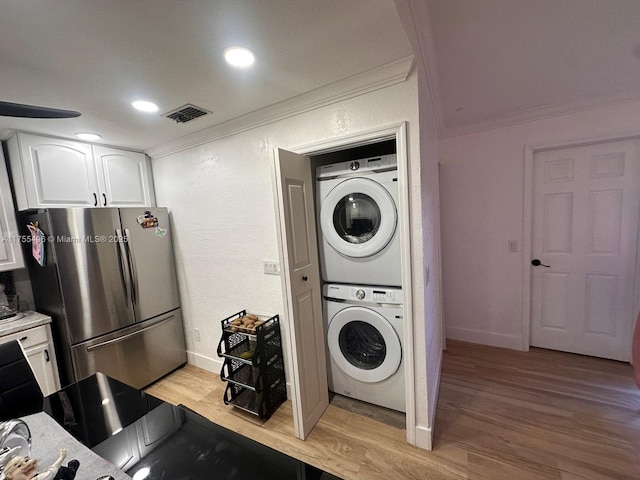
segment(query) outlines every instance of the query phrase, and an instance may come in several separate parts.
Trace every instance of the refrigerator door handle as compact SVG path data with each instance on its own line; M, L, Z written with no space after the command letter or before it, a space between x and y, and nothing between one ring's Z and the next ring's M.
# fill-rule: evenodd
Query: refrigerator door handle
M125 238L124 238L120 229L115 230L117 242L117 251L120 268L121 279L125 295L125 303L128 304L129 302L131 286L131 278L128 263L125 259L126 255Z
M85 350L89 352L99 348L107 346L111 344L121 342L126 339L132 337L139 335L141 333L154 328L160 326L168 320L173 319L175 315L171 315L164 318L163 322L154 324L127 334L104 342L89 346Z
M125 247L127 255L127 259L130 271L131 287L131 294L132 304L137 304L138 288L138 283L137 278L138 278L132 251L129 244L129 240L130 234L129 229L124 229L125 239Z

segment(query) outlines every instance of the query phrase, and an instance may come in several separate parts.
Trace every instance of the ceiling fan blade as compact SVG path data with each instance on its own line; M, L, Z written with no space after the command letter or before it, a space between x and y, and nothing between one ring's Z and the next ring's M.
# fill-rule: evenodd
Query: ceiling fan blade
M76 111L51 108L21 104L0 101L0 116L52 119L53 118L69 118L81 116L81 113Z

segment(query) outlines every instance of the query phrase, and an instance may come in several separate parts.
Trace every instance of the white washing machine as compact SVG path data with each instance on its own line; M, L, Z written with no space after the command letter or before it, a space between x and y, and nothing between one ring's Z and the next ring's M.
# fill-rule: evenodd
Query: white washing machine
M318 224L320 233L319 250L323 281L328 282L370 285L401 286L401 265L397 207L398 199L397 155L392 154L321 166L316 169L316 188L318 211Z
M339 394L399 411L405 412L405 379L402 344L403 340L403 323L402 290L398 288L391 288L334 284L325 284L323 288L325 329L328 354L327 358L329 390Z

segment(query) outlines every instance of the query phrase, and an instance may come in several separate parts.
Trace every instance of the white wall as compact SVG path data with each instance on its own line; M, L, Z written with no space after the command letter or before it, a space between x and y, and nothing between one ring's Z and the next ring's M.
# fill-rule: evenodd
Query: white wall
M426 307L424 329L417 327L415 332L416 350L424 353L421 357L426 363L424 367L427 373L426 383L424 387L419 383L422 379L416 378L417 389L426 388L429 424L434 425L440 380L443 346L443 320L441 287L440 230L440 195L438 185L439 171L437 159L439 158L438 131L425 75L421 75L419 84L420 100L420 150L421 162L420 181L422 213L422 257L419 265L420 271L414 275L416 287L421 286ZM418 436L422 432L418 428Z
M426 185L421 185L417 77L412 73L406 82L325 106L153 160L154 180L158 205L167 206L171 212L176 249L176 258L183 305L189 357L192 363L217 372L221 365L214 352L220 335L220 319L244 308L256 313L273 314L283 311L280 277L262 274L262 260L278 260L278 251L271 179L271 151L274 147L289 148L346 136L369 129L407 121L409 158L412 188L411 193L412 255L418 284L414 289L414 322L421 335L425 335L425 322L432 323L436 307L424 304L425 293L422 281L423 257L431 260L436 256L432 241L423 247L422 235L421 190L437 189L437 178L428 176ZM428 400L426 385L423 381L416 393L416 402L420 407L415 422L428 433L432 431L427 408ZM416 353L416 378L428 378L424 343ZM194 327L201 331L201 342L194 341ZM438 281L428 288L438 291ZM436 162L435 156L423 161Z
M640 101L602 108L442 139L440 143L441 159L441 176L440 180L441 202L443 280L444 292L444 310L447 337L462 340L517 349L522 348L523 286L523 213L524 147L577 143L604 138L640 134ZM508 240L518 240L519 253L507 253Z

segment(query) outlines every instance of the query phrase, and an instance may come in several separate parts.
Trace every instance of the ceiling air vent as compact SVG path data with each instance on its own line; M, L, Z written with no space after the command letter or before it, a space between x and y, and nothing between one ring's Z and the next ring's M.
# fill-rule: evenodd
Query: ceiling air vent
M164 116L178 123L184 123L188 122L197 118L211 113L211 112L191 104L187 104L185 105L165 114Z

